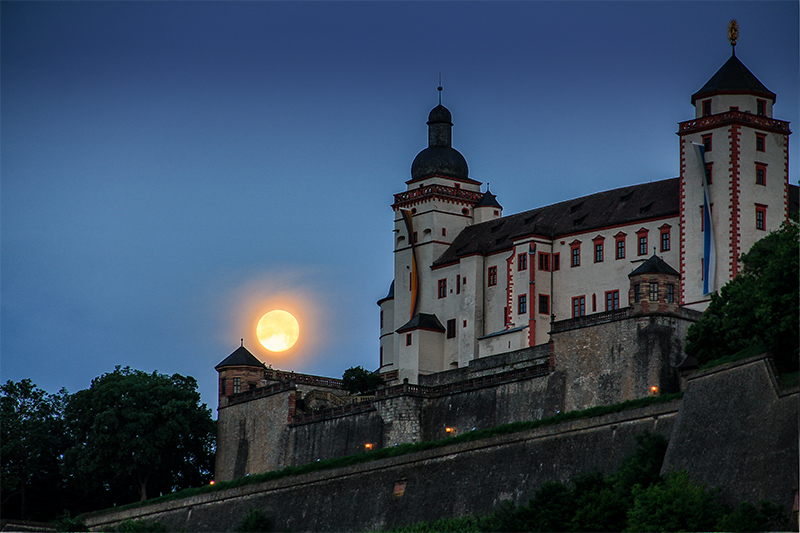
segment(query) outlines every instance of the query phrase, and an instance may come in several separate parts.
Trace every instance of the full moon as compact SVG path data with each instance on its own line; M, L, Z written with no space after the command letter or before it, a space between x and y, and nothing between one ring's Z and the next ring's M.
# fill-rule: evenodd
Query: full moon
M297 342L299 335L299 326L297 321L291 313L281 310L272 310L261 317L257 326L257 336L262 345L267 349L274 352L279 352L284 351L290 348Z

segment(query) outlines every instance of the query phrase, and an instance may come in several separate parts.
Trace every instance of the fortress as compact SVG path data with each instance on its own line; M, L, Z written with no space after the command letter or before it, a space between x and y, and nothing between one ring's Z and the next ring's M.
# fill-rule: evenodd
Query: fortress
M220 377L216 479L220 481L397 444L439 439L450 434L682 390L696 364L684 356L683 343L687 328L703 313L712 293L738 274L739 256L798 209L798 188L788 184L789 123L772 117L776 97L733 55L691 98L695 116L678 124L680 176L607 191L504 217L498 198L469 176L467 161L451 144L452 114L441 103L428 114L428 145L413 161L406 190L393 195L395 272L387 296L380 300L380 372L387 384L372 396L349 396L335 379L268 369L242 345L216 367Z

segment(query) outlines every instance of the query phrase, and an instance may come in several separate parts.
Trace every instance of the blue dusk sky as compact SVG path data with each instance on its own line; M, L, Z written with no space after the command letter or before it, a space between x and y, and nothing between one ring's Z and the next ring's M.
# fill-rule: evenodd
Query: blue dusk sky
M453 112L453 144L468 160L471 178L490 184L506 215L611 188L679 176L677 123L694 117L690 99L731 55L726 26L735 17L741 26L736 55L778 97L773 115L798 127L798 2L779 2L24 2L2 1L1 59L1 365L2 381L30 378L43 389L75 392L117 365L195 376L206 404L216 407L216 365L243 342L255 355L277 368L337 377L350 365L378 368L378 299L386 295L393 275L391 195L404 190L414 156L427 145L427 114L437 103L439 73L444 84L443 103ZM255 325L262 313L280 306L300 317L301 343L283 355L266 352L255 339ZM797 184L798 140L790 142L790 181Z

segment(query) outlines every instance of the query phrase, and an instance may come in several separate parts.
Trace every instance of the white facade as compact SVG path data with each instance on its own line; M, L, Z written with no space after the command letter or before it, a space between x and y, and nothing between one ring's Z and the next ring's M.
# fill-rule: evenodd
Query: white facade
M430 145L415 160L406 191L395 195L395 274L392 292L381 301L381 372L391 381L407 379L416 384L419 375L463 367L473 359L548 342L552 322L629 307L630 275L637 266L655 254L681 273L680 286L668 287L676 302L703 311L710 298L703 290L702 165L695 156L694 143L712 142L705 155L713 181L708 185L716 247L716 290L738 273L738 257L787 218L790 194L798 194L788 186L788 123L771 118L775 97L734 56L693 98L696 118L679 124L681 177L599 193L505 217L493 194L480 192L481 183L467 177L466 162L450 145L450 113L440 105L430 113Z

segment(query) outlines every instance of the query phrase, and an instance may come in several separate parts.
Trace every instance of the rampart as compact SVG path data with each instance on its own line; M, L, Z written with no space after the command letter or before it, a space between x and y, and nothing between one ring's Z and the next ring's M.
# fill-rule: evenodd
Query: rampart
M122 511L97 513L86 520L93 530L107 529L126 519L160 520L172 531L231 531L252 508L262 509L273 521L275 530L310 531L364 531L457 515L489 513L505 502L525 503L546 480L566 480L586 471L613 472L634 448L636 435L646 429L670 438L662 473L685 468L694 480L723 488L723 496L732 503L766 498L788 510L792 509L798 485L798 411L800 388L781 389L768 358L761 356L691 375L682 400L474 441L336 469L280 479ZM463 394L476 394L483 389L475 388ZM514 386L507 382L496 388Z
M632 315L629 309L599 314L588 321L584 317L554 323L551 343L469 361L468 367L419 377L419 384L402 383L379 389L375 395L355 404L359 397L344 397L340 380L269 370L264 387L220 398L216 480L225 481L242 476L399 444L435 440L474 429L484 429L511 422L538 419L566 412L680 390L677 367L682 359L682 340L691 319L674 314ZM339 400L327 402L328 408L309 408L310 404L339 390ZM263 402L263 407L244 405Z

